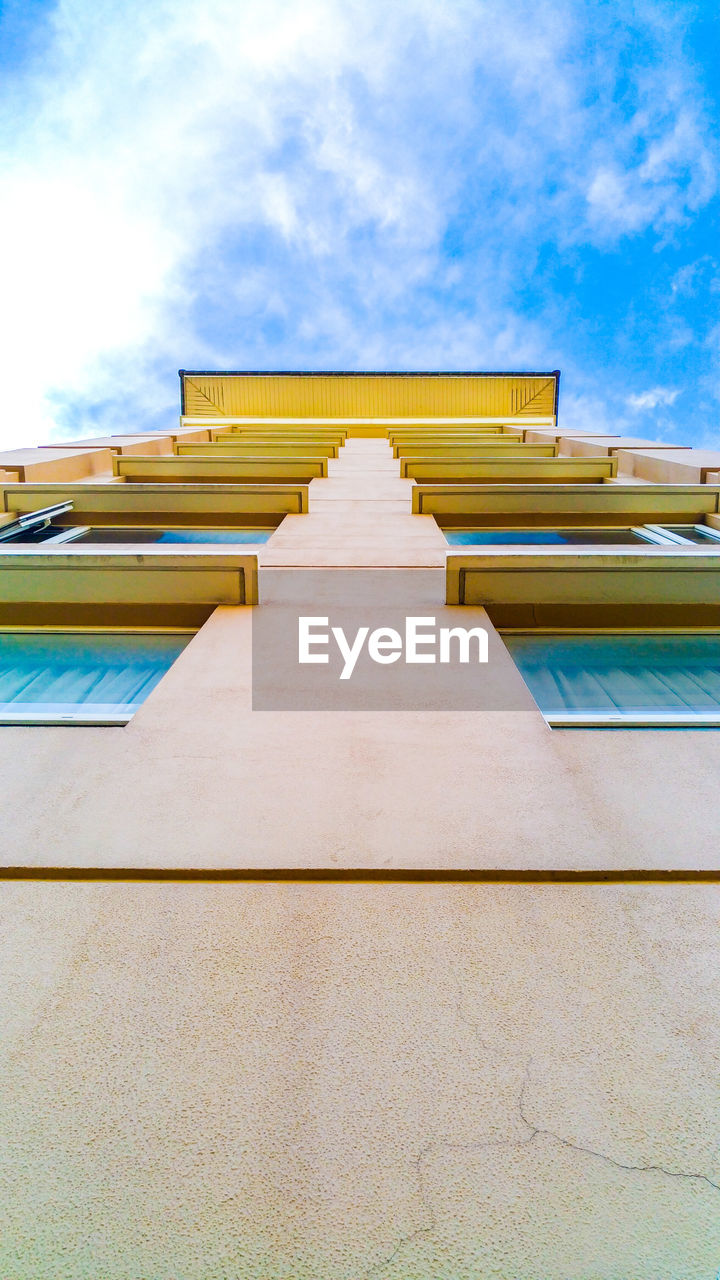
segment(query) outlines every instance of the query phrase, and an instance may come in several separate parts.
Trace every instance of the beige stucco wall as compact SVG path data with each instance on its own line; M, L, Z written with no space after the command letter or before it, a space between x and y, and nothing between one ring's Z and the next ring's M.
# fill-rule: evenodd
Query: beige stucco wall
M0 1101L6 1145L0 1176L3 1217L0 1270L4 1280L139 1280L410 1280L672 1280L714 1280L720 1259L717 1044L720 993L716 979L718 886L183 884L6 885L0 910L4 944L0 1004L6 1017Z

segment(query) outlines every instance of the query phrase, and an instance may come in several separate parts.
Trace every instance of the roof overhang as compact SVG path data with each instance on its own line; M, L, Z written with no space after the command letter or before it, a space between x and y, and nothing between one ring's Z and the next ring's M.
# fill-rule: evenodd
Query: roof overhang
M376 419L381 418L487 417L504 419L531 418L556 422L560 371L542 372L364 372L208 371L180 370L182 415L187 417L312 418Z

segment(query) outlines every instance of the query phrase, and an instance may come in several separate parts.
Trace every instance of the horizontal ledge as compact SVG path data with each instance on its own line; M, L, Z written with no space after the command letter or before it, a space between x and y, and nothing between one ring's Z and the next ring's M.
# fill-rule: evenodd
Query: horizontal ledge
M395 378L413 379L426 377L443 378L548 378L559 377L560 370L542 371L451 371L443 370L407 371L399 370L387 371L367 370L363 371L341 370L310 370L306 371L286 370L196 370L182 369L178 371L180 377L204 376L218 378L223 377L264 378L271 377L310 378L331 377L355 379L371 377L380 379Z
M130 547L102 549L96 546L69 550L68 543L46 549L41 545L34 548L6 549L0 555L0 606L118 604L169 606L184 604L199 605L252 605L257 604L258 554L213 546L212 550L178 551L176 546L134 552Z
M258 412L244 416L219 416L209 411L204 413L197 407L195 412L181 417L181 423L187 429L221 429L226 422L233 428L247 424L252 428L265 424L286 423L293 428L314 426L331 428L335 427L347 431L348 443L357 439L386 438L389 428L406 424L432 429L433 425L481 427L494 424L504 430L522 434L524 428L541 431L554 428L554 418L549 412L538 417L513 416L511 412L489 416L477 412L467 417L439 417L431 404L416 404L414 416L390 417L390 411L373 413L371 408L354 405L351 412L343 412L340 407L330 416L322 417L311 409L302 416L285 415L280 407L275 412L262 415ZM425 391L431 390L426 383Z
M36 726L55 727L123 727L128 724L141 704L137 704L132 710L119 714L85 712L81 714L56 715L30 712L26 713L20 712L15 713L5 712L0 713L0 726L5 727L13 726L24 727Z
M7 866L0 868L0 880L64 881L215 882L296 882L363 883L559 883L720 882L720 869L638 868L558 869L449 868L445 869L409 868L173 868Z
M579 712L565 714L544 713L544 717L551 728L579 728L638 729L667 728L671 729L684 728L695 729L710 728L715 729L720 728L720 713L699 713L695 716L691 713L624 714L596 714Z

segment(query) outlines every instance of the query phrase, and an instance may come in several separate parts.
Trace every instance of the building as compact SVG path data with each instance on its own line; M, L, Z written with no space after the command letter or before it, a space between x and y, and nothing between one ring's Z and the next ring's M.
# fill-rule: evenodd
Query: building
M181 372L181 423L161 435L112 436L0 453L0 746L3 804L3 1231L0 1276L109 1280L429 1280L714 1277L720 1260L720 1154L717 1141L717 788L720 766L720 454L559 425L558 374L277 374ZM385 635L371 658L369 633L414 616L488 635L489 663L406 664ZM327 619L326 654L335 618L369 631L357 672L341 685L342 657L299 671L296 623L300 615Z

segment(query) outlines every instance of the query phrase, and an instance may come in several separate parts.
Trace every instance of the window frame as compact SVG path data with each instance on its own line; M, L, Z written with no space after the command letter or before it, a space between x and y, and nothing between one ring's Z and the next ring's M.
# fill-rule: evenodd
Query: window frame
M9 704L0 702L0 728L11 727L125 727L133 718L139 707L128 713L93 713L85 704L79 703L76 712L57 715L24 711L10 712L5 709ZM117 635L125 637L134 635L188 636L188 643L198 632L198 628L171 626L95 626L66 624L41 626L30 624L1 624L0 636L8 634L19 635ZM140 705L145 705L157 686L174 664L175 658Z
M618 713L596 714L577 712L547 714L542 710L510 649L505 646L508 655L526 686L539 712L550 729L586 728L653 729L720 729L720 705L717 712L694 714L675 712L647 713L643 715ZM606 628L592 627L578 628L558 627L536 628L520 627L516 628L506 627L498 631L503 644L506 636L594 636L685 636L716 635L720 641L720 626L703 627L668 627Z
M701 533L709 543L715 542L720 543L720 531L706 524L689 521L684 522L668 523L662 525L647 525L649 529L663 536L664 541L677 545L702 545L678 533L674 533L676 528L690 527Z
M651 524L637 525L563 525L558 523L551 525L497 525L464 529L460 526L440 527L449 546L480 546L515 547L545 545L551 546L557 544L542 544L529 541L525 544L519 542L505 543L455 543L448 538L448 534L473 532L484 533L511 533L530 534L546 532L559 533L583 533L615 531L626 531L635 535L639 542L646 545L660 545L668 547L699 545L663 526ZM708 526L687 521L703 533L708 532L708 543L716 542L720 545L720 532ZM570 544L577 546L610 545L612 544L594 543L589 536L587 542ZM637 546L630 540L627 544L620 543L615 545Z
M14 547L36 546L42 548L79 543L84 546L125 545L135 545L132 534L140 532L187 532L192 534L221 532L229 534L242 533L251 533L259 535L253 540L246 538L237 541L236 545L264 545L276 531L276 527L264 526L213 526L208 528L192 526L170 526L149 523L145 525L100 524L82 524L59 527L57 533L37 543L24 543L19 539L6 545ZM83 535L94 530L102 530L127 532L127 539L106 544L101 542L82 543ZM206 544L195 538L183 543L179 540L175 543L164 545L190 546L201 546ZM208 538L207 545L233 545L230 539L218 541ZM142 545L154 546L158 544L150 542Z

